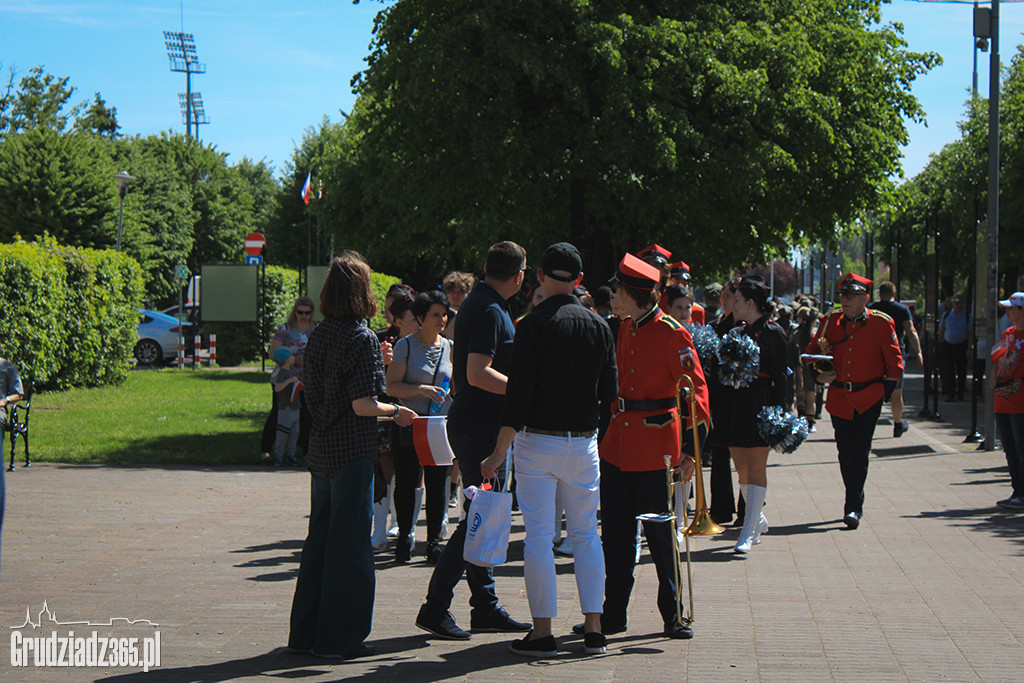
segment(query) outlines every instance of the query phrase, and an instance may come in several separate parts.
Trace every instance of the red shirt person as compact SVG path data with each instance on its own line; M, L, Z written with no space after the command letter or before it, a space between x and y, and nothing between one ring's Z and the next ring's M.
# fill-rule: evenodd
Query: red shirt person
M989 380L995 391L993 404L997 430L1005 453L1012 486L1011 496L996 503L1000 507L1013 510L1024 509L1024 292L1017 292L998 304L1005 308L1007 316L1012 324L1002 334L999 342L994 345L992 353L993 375Z
M682 464L687 477L693 469L692 434L681 449L680 423L683 418L687 427L705 435L709 424L708 390L691 336L683 326L657 308L659 269L627 253L620 263L612 283L612 309L623 321L618 333L616 357L618 368L618 397L607 433L600 445L602 530L606 569L605 600L601 624L606 635L625 630L636 555L636 514L664 511L668 495L664 457L670 454L673 467L680 463L681 451L688 453ZM664 621L664 633L671 638L692 638L689 624L678 620L672 537L674 530L668 524L645 524L648 546L659 577L658 606ZM695 383L696 414L680 416L676 403L677 382L685 375Z
M840 466L846 490L843 522L852 529L857 528L863 515L864 485L866 480L871 442L883 400L888 400L904 372L902 357L892 318L881 312L867 309L868 294L873 283L870 279L851 273L844 277L839 286L841 310L828 316L806 349L807 354L820 354L824 350L833 357L834 370L817 374L815 381L829 385L826 403L834 427Z

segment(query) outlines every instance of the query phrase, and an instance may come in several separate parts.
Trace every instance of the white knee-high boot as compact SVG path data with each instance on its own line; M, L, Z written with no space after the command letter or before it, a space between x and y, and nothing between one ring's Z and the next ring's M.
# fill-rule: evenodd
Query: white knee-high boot
M761 509L764 503L766 495L766 487L749 484L741 485L746 503L746 507L743 526L737 543L734 550L739 553L748 553L753 545L755 531L759 528L761 517Z
M758 525L756 525L752 542L755 545L760 543L760 535L769 531L769 526L766 518L763 512L763 506L760 512Z
M409 535L409 543L412 548L415 544L415 530L422 511L422 504L424 493L424 487L420 487L415 489L415 493L413 512Z

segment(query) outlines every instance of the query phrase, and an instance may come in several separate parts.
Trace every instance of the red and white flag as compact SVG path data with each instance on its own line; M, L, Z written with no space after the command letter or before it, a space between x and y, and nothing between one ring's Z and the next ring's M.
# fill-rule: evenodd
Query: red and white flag
M310 200L311 192L311 172L309 172L306 179L301 191L301 196L305 204L309 204Z
M421 466L450 465L454 461L454 456L447 438L445 416L430 416L428 417L416 417L413 421L413 440L416 453Z

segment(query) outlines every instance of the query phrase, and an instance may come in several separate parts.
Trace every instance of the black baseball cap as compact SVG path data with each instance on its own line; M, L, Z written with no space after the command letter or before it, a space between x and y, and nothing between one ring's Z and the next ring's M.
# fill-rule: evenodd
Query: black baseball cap
M582 272L582 261L578 251L575 246L567 242L559 242L548 247L542 256L541 268L546 276L562 282L574 282Z

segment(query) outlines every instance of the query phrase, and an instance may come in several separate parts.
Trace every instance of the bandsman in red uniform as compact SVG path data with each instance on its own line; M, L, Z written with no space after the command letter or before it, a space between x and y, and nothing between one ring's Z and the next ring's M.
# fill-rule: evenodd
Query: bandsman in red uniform
M606 568L605 598L602 621L605 635L625 631L636 556L636 515L664 511L668 495L664 455L673 455L672 466L681 468L686 479L693 475L693 433L681 443L680 420L684 418L687 430L696 429L702 440L710 423L707 385L691 336L682 325L662 312L657 305L660 274L657 268L627 253L611 282L613 311L623 320L617 337L616 360L619 367L618 397L607 433L600 446L602 531ZM672 525L645 524L645 534L659 580L658 604L667 637L684 639L693 637L689 624L677 621ZM696 415L679 415L676 404L677 381L685 374L691 378L696 388ZM689 413L688 402L683 401L684 413Z
M841 310L828 316L806 349L806 353L819 354L825 351L833 356L833 370L816 373L816 382L829 385L826 406L833 424L841 471L846 491L843 522L851 529L857 528L863 515L864 486L868 469L868 458L874 431L883 401L888 401L903 374L904 366L892 318L883 313L866 308L872 281L851 272L841 280L839 290ZM818 343L822 337L826 343L824 347Z

